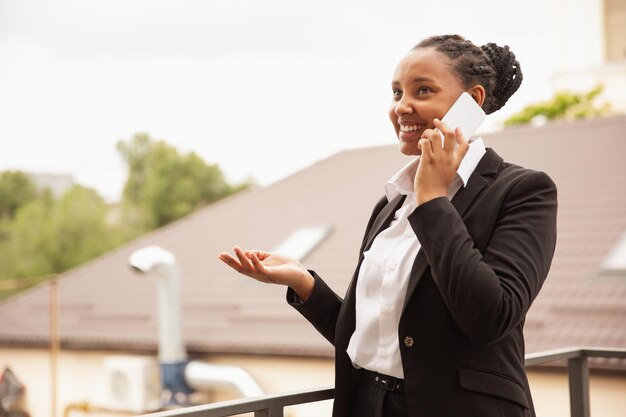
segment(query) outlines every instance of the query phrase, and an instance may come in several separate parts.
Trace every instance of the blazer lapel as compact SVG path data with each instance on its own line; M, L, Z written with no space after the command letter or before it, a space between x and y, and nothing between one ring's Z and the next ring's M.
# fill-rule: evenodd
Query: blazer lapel
M409 282L407 287L407 291L403 306L403 312L406 307L410 299L426 269L428 264L424 251L420 248L416 257L413 264L409 278Z
M389 226L394 217L395 212L398 210L403 203L406 196L402 195L398 195L398 196L390 201L380 212L376 218L369 232L366 244L364 248L363 252L369 250L374 239L380 232Z
M467 186L459 190L452 199L451 202L458 212L463 217L475 199L487 184L492 181L502 162L502 158L498 155L492 149L488 148L486 153L483 157L470 177ZM406 307L410 299L426 269L428 264L424 251L420 249L415 259L410 275L403 311Z
M457 210L461 216L464 216L473 201L480 193L485 186L491 181L498 170L502 160L492 149L488 148L485 154L477 166L474 172L469 178L467 186L458 191L451 201L453 205Z

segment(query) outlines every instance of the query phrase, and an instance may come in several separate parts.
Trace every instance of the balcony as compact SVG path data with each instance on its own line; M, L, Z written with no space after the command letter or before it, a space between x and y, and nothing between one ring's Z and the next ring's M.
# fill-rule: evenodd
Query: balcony
M253 412L255 417L284 417L284 407L332 399L334 395L334 388L328 387L319 389L303 391L294 393L274 395L199 406L148 414L142 417L226 417ZM535 353L526 355L525 362L526 368L550 363L566 361L569 381L570 412L571 417L590 417L589 380L589 367L588 362L590 358L611 358L626 359L626 349L576 348L568 348Z

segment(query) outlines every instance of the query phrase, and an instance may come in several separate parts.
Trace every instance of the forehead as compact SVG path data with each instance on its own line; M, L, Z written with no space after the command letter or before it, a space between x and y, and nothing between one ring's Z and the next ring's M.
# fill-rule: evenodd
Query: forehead
M443 84L458 80L451 66L448 58L443 54L431 48L419 48L412 51L401 60L396 68L393 77L393 82L403 83L410 82L419 78L429 78L435 81Z

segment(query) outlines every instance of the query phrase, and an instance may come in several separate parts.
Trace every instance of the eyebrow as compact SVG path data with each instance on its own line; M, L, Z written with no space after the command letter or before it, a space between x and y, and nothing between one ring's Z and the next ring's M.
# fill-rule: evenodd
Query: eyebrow
M420 77L413 79L412 83L429 82L434 82L434 80L428 77ZM392 85L400 84L400 81L396 80L392 80Z
M426 77L418 77L413 80L413 83L426 82L433 82L434 80L430 78Z

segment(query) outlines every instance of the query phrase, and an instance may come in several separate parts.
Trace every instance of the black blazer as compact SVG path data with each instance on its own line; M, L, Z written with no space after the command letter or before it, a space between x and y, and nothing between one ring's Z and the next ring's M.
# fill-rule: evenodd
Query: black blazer
M526 169L504 162L492 149L488 149L467 183L450 201L443 196L418 206L408 219L421 244L412 269L405 303L398 328L398 339L405 378L405 391L411 417L508 416L535 416L528 381L525 373L523 327L526 314L546 278L555 248L557 203L556 186L545 173ZM287 299L336 349L336 361L334 417L350 417L351 401L359 372L354 370L346 350L355 326L355 287L363 252L369 249L376 235L388 227L403 200L402 196L390 201L381 198L371 215L361 247L358 264L344 300L337 296L314 271L315 285L310 298L304 303L295 302L293 290L288 290Z

